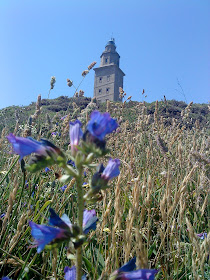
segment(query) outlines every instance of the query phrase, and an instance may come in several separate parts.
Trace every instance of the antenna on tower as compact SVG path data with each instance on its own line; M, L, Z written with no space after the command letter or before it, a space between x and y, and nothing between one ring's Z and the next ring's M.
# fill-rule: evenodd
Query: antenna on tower
M115 40L113 36L113 32L112 31L111 41L114 41L115 44Z

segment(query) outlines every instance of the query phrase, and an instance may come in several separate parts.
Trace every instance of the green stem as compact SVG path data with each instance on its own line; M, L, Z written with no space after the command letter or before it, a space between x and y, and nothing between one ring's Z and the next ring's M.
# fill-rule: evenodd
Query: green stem
M78 202L78 216L77 221L81 234L83 231L82 227L83 223L83 217L84 203L83 196L82 179L81 181L82 175L82 168L81 168L77 170L79 171L79 175L76 179L77 192L78 198L77 196ZM76 254L76 266L77 272L76 270L77 275L76 280L81 280L82 276L82 248L81 246L77 249Z

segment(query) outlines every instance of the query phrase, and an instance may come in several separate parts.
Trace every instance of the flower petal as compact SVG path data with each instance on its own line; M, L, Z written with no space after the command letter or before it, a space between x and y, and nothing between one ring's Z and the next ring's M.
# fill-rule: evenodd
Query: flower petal
M132 259L127 263L120 268L119 267L118 272L126 272L133 271L136 267L136 257L135 257Z
M31 233L33 237L35 240L35 245L37 245L38 246L37 251L39 253L44 249L45 245L49 244L50 243L55 239L61 239L65 237L65 233L63 229L60 229L51 227L44 225L39 225L31 221L30 220L29 224L32 230L31 229Z
M102 141L106 135L114 131L118 126L118 124L115 119L112 119L109 113L105 112L107 113L102 114L98 111L93 111L91 114L91 118L87 125L87 129L91 135Z
M20 155L20 160L25 156L29 155L32 153L36 153L41 155L46 154L46 148L39 142L31 138L17 137L11 133L7 136L8 141L12 144L14 152Z
M84 234L87 234L91 229L95 230L96 228L96 223L98 219L96 216L96 213L94 209L92 210L84 210L83 219L83 230Z
M52 208L49 208L50 213L49 224L53 226L57 226L57 227L65 229L69 228L68 224L61 218L58 216Z

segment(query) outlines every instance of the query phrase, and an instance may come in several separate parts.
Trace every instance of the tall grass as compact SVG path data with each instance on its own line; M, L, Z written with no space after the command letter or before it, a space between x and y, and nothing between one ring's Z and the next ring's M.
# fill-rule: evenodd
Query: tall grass
M141 268L160 268L159 272L155 279L209 279L209 255L210 249L209 218L209 180L208 176L209 168L208 154L209 150L208 128L200 128L198 123L191 129L181 126L173 119L164 118L159 114L158 102L156 102L153 122L143 102L130 109L126 109L126 103L116 103L108 101L106 110L113 116L117 118L120 125L115 134L109 137L108 144L110 151L110 157L121 159L121 175L112 182L112 188L103 193L102 199L95 207L99 220L96 231L92 232L87 243L84 247L83 267L90 279L106 279L111 272L135 256L137 257L137 265ZM60 214L66 213L73 222L76 218L75 212L77 200L74 178L63 192L61 189L62 185L57 179L58 175L62 173L62 169L52 166L48 172L43 171L33 174L22 170L17 156L9 153L10 148L5 137L9 132L6 127L2 132L0 143L1 156L0 161L0 215L5 214L0 220L0 276L7 275L14 279L64 279L63 269L66 265L71 266L73 250L62 247L58 252L56 248L50 251L45 250L40 254L36 254L36 249L31 246L32 239L28 222L30 220L39 223L45 222L48 216L48 205L52 207ZM96 103L92 102L82 112L75 103L74 112L68 115L62 121L58 113L52 119L47 116L42 116L39 96L36 106L35 112L23 128L17 121L14 134L24 136L31 136L36 139L46 137L64 150L69 150L69 121L78 118L85 124L88 120L91 111L97 107ZM188 120L191 104L182 113L183 122ZM87 177L82 178L87 184L83 187L88 188L88 180L91 171L86 169ZM207 231L207 237L202 240L196 235ZM132 114L133 121L128 121L129 114ZM40 121L45 117L46 121Z

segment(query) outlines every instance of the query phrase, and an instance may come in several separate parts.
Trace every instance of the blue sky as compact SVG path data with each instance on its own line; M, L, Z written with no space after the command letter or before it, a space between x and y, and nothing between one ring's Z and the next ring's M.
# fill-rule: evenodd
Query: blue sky
M0 0L0 108L13 105L27 105L36 100L38 94L41 94L42 98L47 98L50 85L50 77L55 75L56 79L55 89L51 91L50 98L55 98L61 95L72 97L74 90L66 85L66 78L72 79L76 86L81 80L81 74L92 61L97 61L97 67L100 63L100 56L103 51L108 40L113 36L117 46L117 50L121 57L120 67L126 75L124 79L124 89L133 100L142 101L142 88L147 95L146 101L162 100L164 94L167 99L173 99L199 103L207 103L210 99L209 91L210 85L210 1L206 0L170 0L108 0L104 1L94 0L59 0L43 0ZM93 96L94 73L93 69L85 79L81 86L87 96Z

